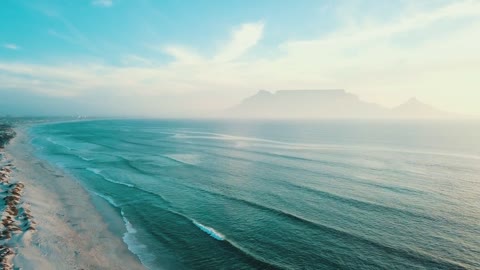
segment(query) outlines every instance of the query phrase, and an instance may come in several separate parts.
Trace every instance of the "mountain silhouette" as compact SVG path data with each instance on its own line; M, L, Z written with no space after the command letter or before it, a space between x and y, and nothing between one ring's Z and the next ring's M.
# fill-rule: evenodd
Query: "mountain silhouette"
M284 119L295 118L364 118L435 118L448 117L450 114L423 103L414 98L392 109L381 106L377 104L364 101L357 96L340 89L334 89L332 90L280 90L273 93L265 90L260 90L256 94L245 99L239 104L227 110L225 114L229 117L248 118L280 118Z

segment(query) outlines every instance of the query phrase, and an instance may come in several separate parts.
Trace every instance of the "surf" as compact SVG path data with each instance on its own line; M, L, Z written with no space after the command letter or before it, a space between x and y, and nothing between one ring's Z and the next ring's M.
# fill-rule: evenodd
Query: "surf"
M132 184L122 182L114 180L108 177L107 177L101 173L102 171L102 170L94 168L86 168L85 170L89 171L99 176L106 181L116 184L126 186L132 188L136 187Z
M213 238L217 240L221 241L225 240L225 236L222 234L218 232L213 228L202 224L195 220L192 220L193 224L199 228L201 230L206 233Z

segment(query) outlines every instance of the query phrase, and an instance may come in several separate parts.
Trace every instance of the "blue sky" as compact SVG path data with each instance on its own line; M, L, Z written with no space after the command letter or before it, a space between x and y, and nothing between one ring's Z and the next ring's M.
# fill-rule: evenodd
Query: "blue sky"
M213 54L222 41L228 38L232 29L246 23L269 22L269 31L263 34L263 53L267 48L289 39L303 39L315 35L320 35L332 30L335 18L324 10L336 1L305 1L300 4L296 1L258 1L248 3L244 1L167 1L144 0L134 1L129 0L95 1L26 1L9 0L3 1L0 13L2 22L0 32L4 43L11 43L26 49L23 53L16 54L3 50L0 57L41 63L59 61L65 58L77 57L98 58L110 64L121 64L121 57L133 54L165 63L170 60L167 54L161 52L162 46L177 44L193 45L195 49L206 55Z
M343 88L358 95L363 99L393 107L412 96L450 111L480 115L480 53L480 0L434 1L394 0L390 1L334 0L292 1L288 0L232 1L79 0L45 1L2 0L0 4L0 105L14 113L65 114L71 113L92 114L131 114L155 116L185 114L218 110L230 106L258 90Z

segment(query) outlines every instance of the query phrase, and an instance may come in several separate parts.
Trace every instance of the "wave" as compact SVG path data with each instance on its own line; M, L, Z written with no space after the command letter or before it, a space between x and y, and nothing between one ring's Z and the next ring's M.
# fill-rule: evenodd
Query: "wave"
M137 166L135 166L131 160L120 155L114 155L114 157L119 158L122 163L131 169L139 173L147 176L151 176L153 174L146 170L144 170L142 169Z
M89 171L99 176L103 179L109 182L116 184L122 185L132 188L136 187L132 184L126 183L114 180L108 177L107 177L101 173L102 170L94 168L86 168L85 170Z
M212 228L199 223L195 220L180 212L175 211L171 208L163 209L164 210L192 222L194 225L214 238L224 243L250 260L255 262L257 266L260 264L262 269L285 269L289 267L281 265L275 262L270 261L260 255L253 252L245 248L231 240L226 238L221 234L216 231ZM211 233L212 231L215 232L215 238ZM221 239L217 239L216 237L221 237Z
M95 173L93 174L102 175L100 174L101 170L100 169L92 168L86 168L86 170Z
M378 171L374 168L356 165L355 164L338 161L333 161L325 159L311 158L296 156L289 154L281 154L267 151L263 151L244 149L235 149L236 151L250 154L254 154L277 158L282 158L288 160L297 160L303 162L309 162L316 165L320 164L332 168L341 168L350 169L355 168L359 170L372 171ZM390 191L397 192L417 194L422 193L421 191L411 188L396 186L391 186L389 182L384 184L373 182L369 179L359 177L355 177L351 175L347 177L345 176L335 174L336 172L329 173L324 170L319 170L304 168L302 168L302 171L309 172L328 177L334 177L338 179L355 182L363 185L376 187ZM213 156L235 160L250 162L253 160L251 159L229 155L220 154L204 149L199 150L195 149L196 151L200 151L205 154ZM264 161L256 159L254 163L284 168L291 169L291 166L284 165L281 163L270 161ZM195 147L202 147L232 150L231 148L223 146L217 145L199 144L190 144ZM382 169L382 172L396 172L388 169Z
M228 134L204 132L187 131L189 132L177 133L170 137L177 139L204 139L225 141L246 142L257 142L265 144L259 146L266 146L280 149L299 150L303 149L308 150L325 150L329 149L336 150L353 150L365 152L366 151L391 152L424 155L445 156L452 157L479 160L480 156L476 154L456 152L434 151L426 149L399 148L388 146L359 145L357 144L347 145L333 144L301 143L289 142L252 137L238 136Z
M165 157L176 162L177 162L188 165L197 165L200 161L199 155L193 154L167 154L163 156Z
M118 208L121 206L115 202L112 198L106 195L101 194L91 190L87 190L90 192L93 194L94 194L99 197L100 197L105 200L110 204L115 207Z
M293 183L284 183L291 189L296 189L303 192L308 192L314 195L348 205L355 208L364 210L372 212L391 212L398 216L402 216L406 218L413 217L433 221L440 219L440 217L436 217L430 214L430 215L420 213L409 210L391 206L385 205L380 204L372 202L339 195L332 192L325 191L314 188L308 186L300 185Z
M121 211L121 215L125 225L126 231L123 235L122 240L127 244L127 248L134 254L137 255L142 264L148 269L154 269L148 266L156 259L154 255L148 251L147 246L141 243L136 237L137 231L132 225L126 217L122 209Z
M304 168L301 171L313 173L319 176L323 176L327 178L332 178L349 182L354 182L366 186L370 186L390 191L401 193L424 194L424 192L416 189L398 186L388 183L372 182L369 178L356 177L352 175L347 176L338 174L334 172L323 170L319 170ZM343 162L331 161L320 159L313 159L273 153L259 151L247 150L242 149L237 151L262 155L303 161L314 162L333 168L343 168L350 169L354 167L360 170L365 170L370 171L375 169L345 163ZM250 159L229 155L225 155L212 152L210 151L200 150L205 154L222 158L248 162L252 162L252 159ZM289 169L293 167L279 163L257 160L255 160L255 163ZM230 149L226 147L218 146L212 146L196 144L200 146L207 146L211 148ZM382 171L391 171L386 169L385 169Z
M372 180L368 178L351 175L341 174L337 172L329 170L318 170L306 168L301 168L302 171L314 174L312 177L322 176L326 179L334 179L343 181L347 183L354 182L363 186L378 188L389 192L409 194L423 194L426 192L413 188L395 185L391 183L385 183ZM243 157L239 157L230 155L226 155L204 150L195 150L207 155L221 158L246 162L252 162L252 159L248 159ZM315 160L310 159L293 157L295 159L300 159L303 161L321 162L321 164L334 168L338 167L351 169L346 163L334 162L333 161ZM292 169L292 167L284 164L259 160L255 160L255 164L263 164L276 167L288 169ZM272 154L265 152L238 150L239 151L278 157L279 155ZM218 173L221 172L212 167L200 167L198 168L206 171ZM356 165L356 168L364 170L373 170L370 168L363 168ZM213 146L211 147L226 149L227 147ZM271 178L262 178L267 181L271 181ZM289 184L289 181L280 181L288 184ZM279 157L292 158L288 156L281 156ZM316 182L305 182L311 184Z
M369 171L377 171L373 168L360 166L337 161L330 161L323 159L301 157L288 154L269 152L271 151L259 151L244 149L236 149L237 151L274 157L309 162L319 162L323 165L334 167L350 168L354 166L359 169ZM334 177L348 181L353 181L366 186L371 186L383 189L390 192L407 193L415 194L422 193L418 190L410 188L398 186L391 186L390 183L372 183L370 179L365 179L351 176L347 177L341 175L337 175ZM164 155L163 157L169 158L171 160L189 165L198 165L198 159L187 156ZM208 145L195 143L194 146L203 146L211 148L227 149L231 150L231 148L218 145ZM209 151L201 151L207 154L225 157L232 159L250 161L247 159L215 154ZM143 174L147 174L151 173L138 168L125 159L128 166ZM326 171L320 172L317 170L303 168L303 170L324 175ZM274 162L265 162L266 164L283 167L288 167L283 165L277 164ZM330 173L324 176L331 176ZM382 169L382 171L387 171L387 169ZM176 143L171 141L169 143ZM263 162L257 160L256 162Z
M285 182L282 183L290 189L295 189L304 192L308 192L314 195L340 203L342 203L362 210L374 212L390 212L400 217L409 218L415 217L413 218L423 219L431 221L443 220L441 217L400 208L376 203L368 201L343 196L330 192L317 189L309 186ZM192 190L204 192L215 196L230 200L232 200L258 208L261 208L265 210L271 210L273 209L257 203L223 194L213 191L206 190L202 188L182 183L177 182L174 184L179 185ZM171 202L167 200L162 196L154 192L148 191L138 187L134 187L138 190L149 193L160 198L171 206ZM285 214L283 211L279 210L278 211ZM268 180L267 178L261 180Z
M84 142L95 145L107 148L108 149L116 151L122 151L122 149L114 147L110 145L104 144L97 141L87 140L79 138L79 141Z
M256 263L260 263L261 265L262 266L258 269L276 269L274 270L283 269L292 269L292 267L281 265L277 262L273 262L266 259L259 255L253 253L249 250L243 247L237 243L233 241L229 240L230 241L226 241L228 244L241 253L249 258L254 260ZM341 265L333 263L334 262L328 261L326 263L333 266L337 269L341 269Z
M117 139L121 142L125 142L124 143L136 145L141 146L149 147L153 147L155 145L149 144L148 144L137 142L127 140L123 139Z
M139 186L129 184L125 183L122 183L122 185L129 185L131 188L150 195L153 196L158 199L162 200L166 205L171 206L172 203L161 195L152 191L147 190L142 188ZM100 169L92 168L86 168L86 170L90 171L103 177L103 176ZM117 182L120 183L122 182Z
M87 190L97 196L105 200L110 204L116 208L120 209L120 213L125 226L126 231L123 235L122 239L127 246L128 250L137 256L142 264L146 269L154 269L154 266L149 264L154 261L155 257L153 254L148 251L147 247L140 242L134 235L138 232L132 225L126 217L124 212L120 205L115 202L111 197L95 192L91 190Z
M78 155L76 156L85 161L91 161L95 159L91 158L87 158L80 155Z
M73 150L73 149L65 145L61 144L57 142L52 139L50 138L52 137L47 137L46 140L51 143L58 146L65 148L70 151Z
M140 191L145 192L163 200L167 203L167 207L166 211L179 216L188 220L201 230L213 238L226 243L252 260L263 265L263 269L280 269L284 268L257 255L251 252L237 244L229 240L222 234L213 228L200 223L194 219L172 209L170 202L165 200L162 196L153 192L142 189L138 187L134 188ZM125 224L126 231L121 239L127 244L128 249L133 253L138 256L142 264L148 269L155 269L155 266L148 267L154 259L154 255L149 252L146 246L142 244L136 237L137 231L126 217L120 205L114 201L111 197L89 190L92 193L102 198L116 208L120 209L122 218ZM96 172L102 172L98 169L88 168Z
M225 239L224 235L223 235L212 228L204 225L200 223L195 220L192 220L193 224L209 235L213 238L220 241L226 240Z
M465 267L457 262L449 260L444 258L440 258L426 252L418 250L413 250L400 248L377 242L366 237L362 236L337 228L325 225L298 215L250 201L234 197L228 196L214 192L201 189L196 189L216 196L217 196L245 204L263 211L269 212L277 216L289 219L290 221L297 222L312 229L325 231L328 235L334 235L342 239L347 239L346 242L353 240L366 244L380 251L384 252L419 262L421 264L429 265L434 268L439 266L439 269L466 269Z
M172 203L166 199L161 195L157 193L150 191L144 189L138 186L132 185L131 184L131 188L150 195L153 196L158 199L162 200L167 206L171 206ZM86 168L86 170L90 170L101 173L101 170L92 168ZM129 185L130 184L122 183L125 185Z

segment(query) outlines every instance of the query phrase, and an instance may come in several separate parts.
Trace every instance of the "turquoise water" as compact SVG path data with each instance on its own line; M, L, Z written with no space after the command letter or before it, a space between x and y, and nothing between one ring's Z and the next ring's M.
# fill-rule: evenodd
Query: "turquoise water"
M270 122L159 120L104 120L99 121L61 123L35 126L31 130L32 141L41 156L74 176L95 196L100 196L113 205L124 218L127 233L122 238L146 266L152 269L480 269L480 122L398 122L364 121Z

